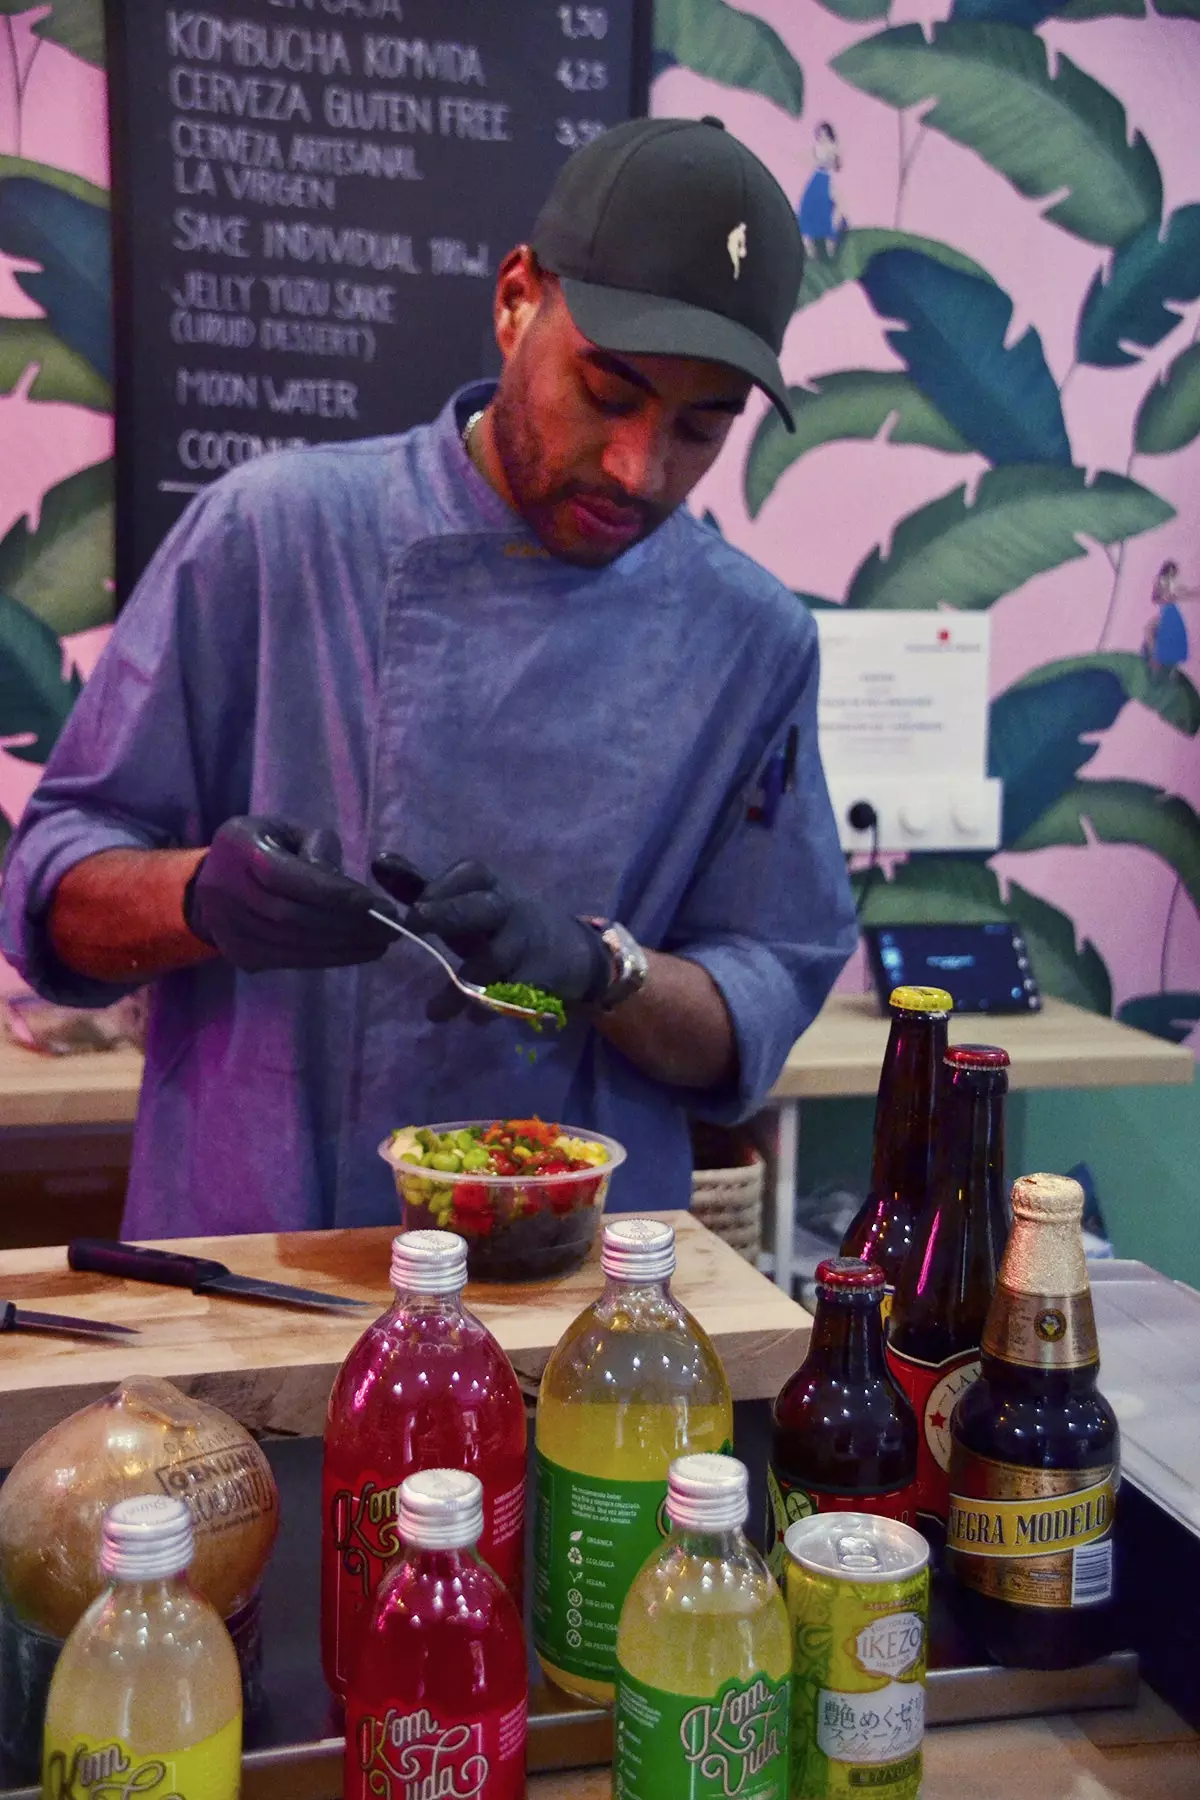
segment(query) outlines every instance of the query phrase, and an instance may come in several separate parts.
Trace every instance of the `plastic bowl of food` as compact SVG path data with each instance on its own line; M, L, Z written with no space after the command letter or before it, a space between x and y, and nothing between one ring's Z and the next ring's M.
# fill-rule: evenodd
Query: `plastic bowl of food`
M566 1274L584 1261L597 1235L612 1173L627 1157L623 1145L598 1133L534 1120L462 1121L396 1130L378 1151L392 1169L403 1206L403 1228L455 1230L467 1240L470 1279L512 1282Z

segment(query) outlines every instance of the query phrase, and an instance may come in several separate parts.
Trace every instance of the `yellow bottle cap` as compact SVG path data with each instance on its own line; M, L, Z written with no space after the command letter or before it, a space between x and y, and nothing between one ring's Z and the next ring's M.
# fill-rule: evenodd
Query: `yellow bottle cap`
M944 990L935 987L915 986L901 986L892 990L889 999L890 1006L901 1011L939 1014L952 1012L953 1008L952 996Z

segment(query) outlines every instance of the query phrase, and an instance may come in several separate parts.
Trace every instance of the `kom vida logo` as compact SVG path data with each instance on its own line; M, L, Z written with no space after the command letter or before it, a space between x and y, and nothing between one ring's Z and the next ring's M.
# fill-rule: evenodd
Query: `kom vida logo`
M399 1555L403 1546L399 1533L399 1485L377 1486L374 1480L366 1480L358 1494L342 1489L333 1496L331 1514L333 1537L345 1574L360 1583L364 1599L373 1595L377 1577L371 1563L385 1562Z
M720 1783L720 1792L730 1800L744 1793L755 1776L786 1751L789 1683L786 1679L776 1685L759 1676L747 1685L729 1683L714 1702L692 1708L680 1722L680 1737L687 1761L704 1779Z
M78 1745L69 1758L64 1752L54 1751L48 1759L44 1792L52 1800L184 1800L178 1793L166 1791L168 1765L156 1759L135 1763L118 1742L98 1746Z
M472 1800L483 1792L490 1770L489 1758L482 1752L482 1737L478 1725L460 1724L442 1727L425 1707L403 1714L392 1708L382 1719L363 1717L358 1725L357 1742L360 1766L368 1775L371 1792L386 1800Z

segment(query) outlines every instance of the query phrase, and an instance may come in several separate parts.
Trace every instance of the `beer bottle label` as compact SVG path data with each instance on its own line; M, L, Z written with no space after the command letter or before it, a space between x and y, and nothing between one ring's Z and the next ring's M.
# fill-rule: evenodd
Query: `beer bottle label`
M667 1796L685 1795L691 1800L787 1800L790 1682L787 1677L777 1682L761 1672L746 1681L731 1680L711 1699L692 1698L646 1685L618 1667L615 1718L614 1800L663 1800Z
M784 1539L788 1527L797 1520L821 1512L854 1511L893 1518L910 1525L916 1524L916 1492L914 1483L876 1494L845 1494L822 1490L806 1481L793 1480L773 1464L768 1464L767 1476L766 1560L777 1581L782 1581L785 1563Z
M888 1344L886 1353L890 1371L909 1399L918 1420L918 1466L914 1490L916 1512L945 1521L949 1502L949 1474L951 1445L950 1422L956 1400L978 1378L981 1367L978 1348L971 1348L934 1366L905 1356Z
M1013 1289L1001 1280L998 1284L984 1332L983 1348L986 1354L1010 1365L1043 1369L1071 1369L1098 1364L1099 1350L1093 1309L1088 1295L1040 1295Z
M958 1581L983 1595L1017 1606L1062 1610L1100 1604L1110 1599L1113 1591L1113 1526L1117 1470L1112 1463L1079 1470L1043 1470L995 1461L957 1447L946 1543L948 1565Z
M651 1552L659 1548L669 1529L665 1514L666 1480L633 1481L584 1475L554 1463L538 1452L532 1620L535 1645L540 1656L561 1671L590 1680L610 1683L615 1677L617 1629L624 1600L634 1579Z
M237 1800L241 1778L242 1722L239 1715L214 1735L186 1749L157 1753L141 1748L136 1749L121 1739L72 1735L59 1741L53 1733L47 1735L43 1764L43 1794L50 1800L110 1800L110 1796L136 1795L139 1800Z
M346 1721L345 1800L412 1800L418 1796L447 1796L457 1800L524 1800L527 1706L524 1700L506 1710L494 1709L466 1720L436 1717L427 1707L389 1707L382 1715L359 1707L351 1699Z

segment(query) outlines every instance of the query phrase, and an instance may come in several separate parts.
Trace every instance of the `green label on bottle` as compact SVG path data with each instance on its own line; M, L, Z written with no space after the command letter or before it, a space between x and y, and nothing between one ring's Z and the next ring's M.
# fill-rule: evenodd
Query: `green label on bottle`
M537 1453L537 1497L532 1615L535 1646L540 1656L566 1673L606 1683L615 1679L617 1629L624 1600L638 1571L666 1534L666 1481L634 1482L583 1475L553 1462Z
M775 1682L761 1673L744 1682L731 1680L710 1700L686 1697L645 1685L619 1666L615 1717L614 1800L786 1800L788 1789L788 1745L790 1679Z
M216 1734L189 1748L158 1753L134 1748L121 1739L77 1736L58 1743L48 1736L43 1763L43 1795L48 1800L123 1800L136 1795L138 1800L238 1800L241 1776L242 1722L240 1716Z

